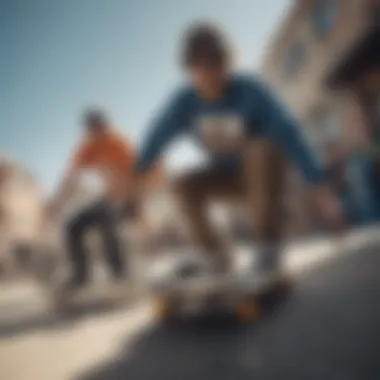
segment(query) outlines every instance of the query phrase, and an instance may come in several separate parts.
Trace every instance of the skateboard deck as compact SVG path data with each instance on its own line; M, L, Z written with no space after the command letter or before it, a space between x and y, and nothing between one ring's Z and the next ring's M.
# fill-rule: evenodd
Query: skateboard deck
M273 296L288 292L292 284L291 278L285 275L275 280L268 278L257 279L253 273L243 272L237 270L228 276L220 277L215 277L204 275L195 276L188 279L178 279L169 276L166 280L156 284L151 290L155 304L154 308L158 319L162 321L171 320L175 317L186 314L195 315L212 310L220 312L233 312L238 319L244 321L257 320L264 308L269 306L271 299L276 300Z

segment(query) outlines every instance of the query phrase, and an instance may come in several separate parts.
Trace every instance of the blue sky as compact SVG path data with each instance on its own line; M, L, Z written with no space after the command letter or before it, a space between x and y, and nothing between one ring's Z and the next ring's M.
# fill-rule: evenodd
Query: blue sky
M139 141L152 115L181 77L177 67L177 50L181 32L189 23L199 19L215 21L222 25L236 46L239 66L253 70L259 67L261 54L270 35L275 29L288 5L289 0L66 0L0 0L0 153L5 153L24 165L37 176L47 192L53 188L81 131L78 124L78 116L86 105L100 105L106 108L112 116L115 124L135 141ZM175 157L176 164L183 165L197 159L197 153L188 145L179 145L170 152L170 157Z

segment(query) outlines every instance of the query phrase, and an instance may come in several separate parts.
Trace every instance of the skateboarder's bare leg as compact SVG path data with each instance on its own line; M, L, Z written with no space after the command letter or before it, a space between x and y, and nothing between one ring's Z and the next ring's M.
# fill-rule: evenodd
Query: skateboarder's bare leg
M195 240L208 252L220 253L222 259L228 257L229 248L228 242L217 233L212 226L208 217L208 207L212 201L222 201L226 202L238 200L244 203L249 211L252 231L252 235L259 244L260 249L259 258L259 264L265 270L276 270L280 263L284 218L283 199L285 187L286 169L286 162L282 153L273 142L262 140L253 140L248 142L243 150L243 164L241 170L231 171L216 170L212 168L207 168L189 174L179 179L176 184L177 191L182 207L183 215L187 219L190 230Z
M214 255L218 262L221 266L223 271L229 268L230 264L229 259L229 250L228 243L211 225L208 213L210 204L214 201L223 200L240 197L242 193L241 178L240 174L209 167L188 174L177 180L175 185L182 210L183 216L187 220L189 229L195 241L207 252Z
M284 199L286 172L286 162L282 153L273 142L263 140L259 141L248 142L244 152L244 161L243 168L244 182L246 186L246 191L247 203L250 210L252 229L259 244L259 264L263 270L276 270L280 263L283 237L284 215Z

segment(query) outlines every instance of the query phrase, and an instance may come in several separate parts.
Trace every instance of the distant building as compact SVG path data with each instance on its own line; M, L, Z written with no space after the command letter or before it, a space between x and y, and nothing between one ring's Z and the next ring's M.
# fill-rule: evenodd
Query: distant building
M380 84L379 63L379 1L369 0L294 0L289 11L269 44L262 66L263 74L273 87L279 91L285 101L297 115L305 129L306 134L321 157L324 158L325 148L331 141L340 140L348 149L354 149L356 145L367 142L367 131L364 126L367 112L361 105L358 82L360 76L360 90L379 95ZM376 103L374 94L371 103Z
M341 155L349 155L357 150L369 145L375 135L374 120L377 116L377 128L379 132L379 93L380 85L379 62L379 14L380 2L372 0L293 0L287 13L269 42L262 64L262 72L264 77L296 115L307 138L320 158L325 162L330 161L331 146L340 147L339 151ZM306 197L303 202L299 188L298 174L290 186L288 203L296 225L308 226L309 204ZM298 226L290 228L299 230Z
M8 250L17 244L34 246L37 242L41 232L41 225L44 207L44 201L41 189L35 178L23 168L5 157L0 157L0 242L1 246L0 251Z
M345 109L347 115L346 120L352 136L351 140L355 147L361 148L363 144L374 151L378 161L380 158L380 42L380 0L375 0L357 1L358 12L354 15L362 20L356 30L355 38L337 58L331 67L326 80L327 85L331 92L338 94L344 92L350 94L351 102L347 102ZM359 135L363 138L358 139Z

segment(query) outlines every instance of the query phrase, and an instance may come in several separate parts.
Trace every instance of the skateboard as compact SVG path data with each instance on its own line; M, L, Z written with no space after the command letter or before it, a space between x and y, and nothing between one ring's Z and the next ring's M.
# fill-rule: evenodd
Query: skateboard
M262 316L265 311L269 311L279 300L280 296L288 294L293 285L291 277L285 274L274 281L273 279L265 278L258 280L252 274L236 271L229 276L221 277L197 276L187 279L176 279L172 277L167 277L166 281L156 282L151 291L153 301L154 313L158 321L166 323L185 315L198 315L209 311L232 314L239 322L255 322Z
M67 292L59 288L51 289L49 292L49 302L51 306L55 311L64 312L89 309L120 307L126 304L128 299L129 293L126 284L125 288L122 283L116 285L103 282L104 283L91 284L74 292Z

